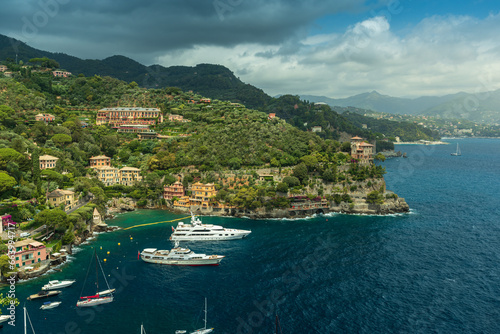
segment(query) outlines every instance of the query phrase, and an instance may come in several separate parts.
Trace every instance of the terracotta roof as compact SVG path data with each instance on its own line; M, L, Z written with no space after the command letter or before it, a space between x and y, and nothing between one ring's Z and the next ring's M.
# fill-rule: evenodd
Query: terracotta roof
M362 142L359 146L369 147L373 147L374 145L364 142Z
M54 159L58 160L59 158L49 155L41 155L43 156L39 156L39 161L40 159L43 160L54 160Z
M121 171L140 171L140 169L133 167L124 167L119 170Z
M59 197L67 195L72 195L75 193L72 191L68 190L56 189L47 195L47 197Z
M110 158L104 155L101 155L97 156L89 158L90 160L95 159L110 159Z
M34 247L35 247L43 246L43 243L36 241L32 239L26 239L24 240L15 242L14 245L14 247L21 247L29 245L31 245Z
M352 137L351 140L362 140L363 138L356 136L354 137Z

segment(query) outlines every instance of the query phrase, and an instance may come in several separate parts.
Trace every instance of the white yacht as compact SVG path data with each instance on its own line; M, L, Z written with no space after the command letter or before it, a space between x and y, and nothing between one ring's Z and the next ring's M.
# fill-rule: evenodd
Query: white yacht
M216 255L197 254L187 248L180 247L177 241L173 250L158 250L155 248L147 248L142 251L141 255L141 259L146 262L151 263L171 265L192 266L215 265L219 265L220 261L226 256Z
M191 215L191 224L180 222L175 230L172 226L173 233L169 239L173 241L187 241L210 240L231 240L244 238L252 232L248 230L232 229L228 229L218 225L207 224L203 224L200 219L196 217L192 212Z
M43 291L57 289L67 287L71 285L76 281L74 280L65 280L61 281L57 280L51 280L53 281L49 281L49 283L44 285L42 288Z

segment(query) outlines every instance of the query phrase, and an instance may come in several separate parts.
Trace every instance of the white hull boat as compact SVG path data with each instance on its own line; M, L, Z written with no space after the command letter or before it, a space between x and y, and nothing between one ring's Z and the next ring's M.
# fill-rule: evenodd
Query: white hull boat
M113 302L114 298L112 294L114 293L115 289L110 289L110 288L105 275L102 267L97 256L97 254L95 251L96 271L96 285L97 291L95 295L90 296L86 296L80 297L76 304L77 307L90 307ZM99 287L98 272L99 274L98 266L99 266L105 281L108 289L103 291L99 291Z
M51 290L68 287L75 283L75 280L65 280L61 281L57 280L52 280L54 281L49 281L49 283L44 285L42 288L43 291Z
M203 241L226 240L232 240L241 239L249 235L252 232L248 230L232 229L228 229L218 225L207 224L203 224L200 219L191 213L191 223L188 224L180 222L175 230L172 226L173 233L169 239L173 241Z
M7 321L11 318L10 317L9 315L0 315L0 323Z
M99 305L113 302L113 296L107 296L103 297L97 296L90 296L86 297L80 297L85 299L82 300L77 302L77 307L90 307Z
M176 242L175 247L171 250L158 250L155 248L150 248L144 249L141 253L141 259L146 262L151 263L170 265L187 266L205 266L209 265L213 266L218 265L225 256L219 255L215 255L197 254L187 248L179 247L178 242Z
M207 328L207 301L205 297L205 307L204 311L205 315L204 320L204 327L189 333L190 334L207 334L213 332L214 328ZM179 334L183 334L187 332L184 330L178 330L174 333Z
M43 305L39 308L43 310L47 309L51 309L54 308L58 306L63 302L60 301L56 301L58 302L47 302L43 304Z

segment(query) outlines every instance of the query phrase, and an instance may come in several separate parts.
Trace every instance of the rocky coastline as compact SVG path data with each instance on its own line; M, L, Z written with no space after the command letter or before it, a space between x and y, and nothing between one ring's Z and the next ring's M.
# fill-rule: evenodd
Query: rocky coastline
M336 203L332 201L327 203L321 202L308 201L298 206L285 209L279 209L279 208L268 210L264 208L260 208L253 210L238 208L220 209L212 208L208 209L194 208L192 212L198 215L229 216L236 217L246 217L252 219L265 219L286 218L288 219L309 217L313 215L335 213L361 215L387 215L404 213L408 213L410 209L404 198L397 197L392 193L388 193L392 197L384 199L382 204L368 203L366 200L366 194L360 194L356 197L352 197L352 203L346 202ZM113 218L115 214L135 210L137 207L133 199L125 198L120 199L114 199L109 202L107 218ZM143 208L148 209L165 209L178 214L189 214L191 210L188 208L180 208L170 205L160 208L152 205Z

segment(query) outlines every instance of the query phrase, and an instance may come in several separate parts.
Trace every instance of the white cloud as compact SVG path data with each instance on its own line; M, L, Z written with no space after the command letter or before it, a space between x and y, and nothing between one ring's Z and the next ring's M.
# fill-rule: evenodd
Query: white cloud
M324 95L331 97L343 97L371 90L394 96L442 95L459 91L491 90L500 88L500 40L497 35L500 28L500 15L491 15L482 20L466 16L434 16L423 20L404 36L399 36L392 31L388 21L383 17L372 17L347 28L343 34L329 34L309 36L300 40L292 39L277 45L241 44L234 47L200 46L157 58L161 65L194 65L200 63L213 63L225 65L244 81L263 89L271 95L282 93ZM487 84L481 83L484 77L490 77Z

